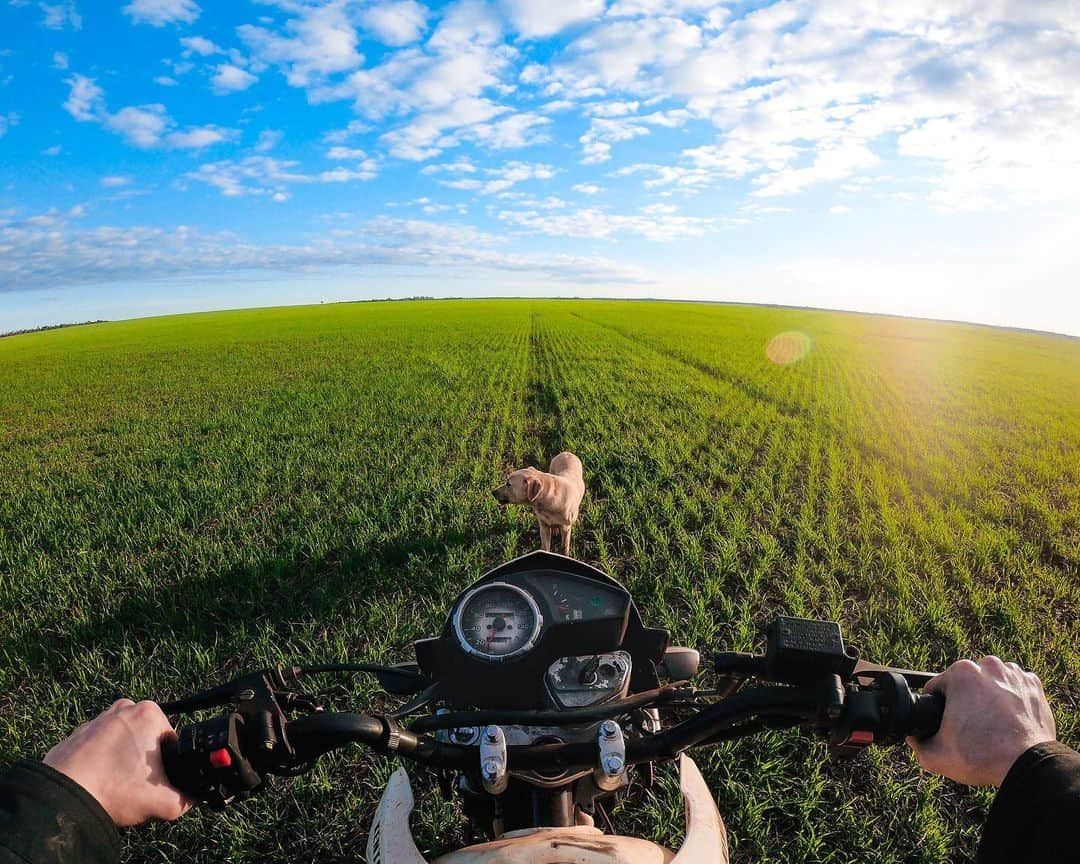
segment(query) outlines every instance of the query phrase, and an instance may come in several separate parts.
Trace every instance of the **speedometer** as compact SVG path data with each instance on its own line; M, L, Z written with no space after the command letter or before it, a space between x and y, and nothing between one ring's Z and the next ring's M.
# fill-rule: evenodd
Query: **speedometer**
M454 616L454 625L459 642L465 651L488 661L498 662L523 654L532 648L540 632L542 620L538 606L530 594L521 588L504 583L491 583L479 587L468 593L461 601Z

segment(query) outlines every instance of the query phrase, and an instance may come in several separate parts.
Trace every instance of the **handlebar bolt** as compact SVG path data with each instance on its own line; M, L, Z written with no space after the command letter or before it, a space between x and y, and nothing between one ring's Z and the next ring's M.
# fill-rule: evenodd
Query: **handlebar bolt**
M254 699L255 694L253 689L246 689L242 691L237 695L238 701L249 701Z
M485 728L480 744L480 773L485 792L491 795L499 795L506 791L508 783L506 740L502 730L496 725L492 725Z
M620 726L613 720L608 720L601 724L597 738L598 752L598 761L593 773L593 781L599 790L614 791L626 784L626 754L625 741Z
M609 776L616 776L623 770L624 764L622 757L617 754L610 754L604 758L602 767L605 773Z

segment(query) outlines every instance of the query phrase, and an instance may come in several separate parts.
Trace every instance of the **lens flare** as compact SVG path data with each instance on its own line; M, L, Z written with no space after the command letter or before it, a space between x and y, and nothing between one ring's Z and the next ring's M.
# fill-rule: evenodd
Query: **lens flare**
M812 346L812 339L806 334L799 331L785 331L774 336L765 347L765 354L770 361L779 365L787 365L799 361L808 354Z

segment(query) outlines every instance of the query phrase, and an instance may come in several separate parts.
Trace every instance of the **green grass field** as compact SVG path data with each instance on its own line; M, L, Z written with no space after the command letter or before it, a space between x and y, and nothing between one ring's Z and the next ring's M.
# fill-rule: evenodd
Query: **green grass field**
M971 326L801 310L663 303L522 300L367 303L194 315L80 327L0 339L0 761L36 755L118 696L167 698L278 661L410 659L410 641L436 632L453 596L487 568L539 546L538 531L525 511L498 509L489 492L507 470L570 448L584 460L588 490L574 553L624 581L651 625L669 627L677 644L743 650L761 647L764 624L776 611L840 620L849 640L878 662L935 669L958 657L996 653L1037 671L1047 684L1063 739L1076 746L1080 735L1080 340ZM780 732L698 753L727 824L737 862L942 862L970 858L991 796L923 775L904 748L868 752L852 763L831 765L817 742ZM317 772L222 814L194 813L178 823L126 832L129 861L359 860L375 800L394 766L353 749L327 759ZM658 789L635 792L615 816L619 829L678 844L683 818L675 782L665 773ZM426 852L447 851L463 834L457 812L441 803L430 776L411 770L421 801L413 822ZM378 691L359 680L335 689L334 706L361 706ZM806 334L781 341L806 355L785 365L766 357L770 339L787 330Z

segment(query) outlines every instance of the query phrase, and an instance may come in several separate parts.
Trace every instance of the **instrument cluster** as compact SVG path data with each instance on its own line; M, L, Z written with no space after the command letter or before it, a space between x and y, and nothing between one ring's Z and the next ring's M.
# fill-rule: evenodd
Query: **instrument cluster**
M548 629L556 625L625 620L630 600L625 594L608 586L570 574L542 573L521 574L511 581L491 582L474 587L459 600L452 614L454 630L461 648L468 654L490 662L501 662L517 658L533 649Z

